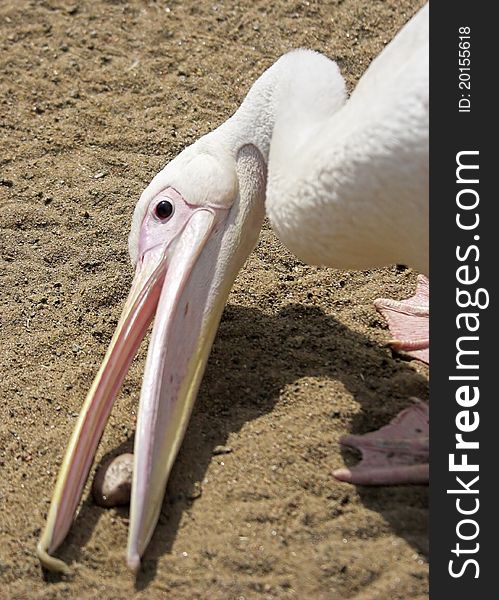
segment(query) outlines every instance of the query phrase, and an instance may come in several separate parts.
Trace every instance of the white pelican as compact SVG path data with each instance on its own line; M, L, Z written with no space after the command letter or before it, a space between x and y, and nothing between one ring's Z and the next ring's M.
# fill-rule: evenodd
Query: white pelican
M343 79L335 62L313 51L297 50L284 55L257 80L237 112L222 125L184 150L154 178L139 198L133 218L128 247L137 272L111 344L83 406L59 473L45 529L36 550L44 567L54 570L68 570L61 560L51 556L64 539L72 523L95 452L116 395L151 319L155 318L143 379L136 434L127 563L135 571L155 528L169 474L181 443L226 299L236 275L256 243L265 213L282 241L300 258L310 263L350 269L363 269L397 263L409 264L426 274L428 267L428 12L427 5L406 25L367 70L348 102Z

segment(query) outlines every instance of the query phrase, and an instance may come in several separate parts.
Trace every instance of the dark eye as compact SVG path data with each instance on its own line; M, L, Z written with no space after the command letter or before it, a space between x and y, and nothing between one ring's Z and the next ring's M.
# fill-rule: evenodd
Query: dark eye
M156 205L155 212L156 215L159 219L164 220L170 217L173 213L174 208L172 203L167 200L162 200Z

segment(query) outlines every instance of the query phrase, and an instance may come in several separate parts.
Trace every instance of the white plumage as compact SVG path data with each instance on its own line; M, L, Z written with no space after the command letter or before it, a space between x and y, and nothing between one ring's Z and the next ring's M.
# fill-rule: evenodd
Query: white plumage
M227 195L235 199L234 180L238 152L246 144L255 145L268 168L265 207L274 229L286 246L305 262L343 268L369 268L395 263L408 264L427 274L428 269L428 9L427 4L398 34L368 68L350 98L346 100L345 84L336 64L322 55L309 50L297 50L284 55L255 82L241 106L229 120L185 150L159 173L144 193L136 208L130 240L131 256L136 255L135 243L145 207L157 191L168 185L175 187L191 202L200 203Z

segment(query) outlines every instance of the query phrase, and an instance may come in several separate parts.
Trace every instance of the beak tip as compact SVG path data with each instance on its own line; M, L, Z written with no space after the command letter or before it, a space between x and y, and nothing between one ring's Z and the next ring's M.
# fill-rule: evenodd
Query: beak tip
M70 571L69 567L61 560L49 554L47 546L41 539L37 545L36 552L39 560L43 569L68 575Z
M133 552L128 554L127 560L127 564L130 570L136 575L138 572L140 568L141 563L139 554L135 552Z

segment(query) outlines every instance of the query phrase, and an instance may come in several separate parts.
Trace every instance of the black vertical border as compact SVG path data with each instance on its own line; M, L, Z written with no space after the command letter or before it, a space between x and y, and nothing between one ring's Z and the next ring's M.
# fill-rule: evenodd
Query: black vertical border
M430 436L431 459L430 474L430 598L437 600L444 598L475 600L496 597L495 575L499 575L499 561L495 561L499 517L496 513L499 508L498 496L495 490L499 482L495 439L499 439L498 400L499 363L494 342L498 331L496 300L498 296L499 256L499 219L496 215L499 199L494 183L498 180L499 167L494 164L498 153L495 140L499 133L497 113L499 105L497 91L498 55L496 43L499 34L494 3L434 0L430 5L430 264L431 306L430 315L431 361L430 391L431 401ZM455 419L461 408L455 401L456 382L449 381L449 376L456 374L456 340L461 334L456 327L456 318L460 310L456 303L456 288L467 289L456 282L456 269L462 264L479 265L481 280L469 292L483 287L491 294L488 309L472 309L479 314L480 323L478 348L479 376L480 401L471 411L479 411L480 423L478 429L464 437L480 441L480 449L468 451L468 461L479 465L478 493L463 495L463 506L471 509L478 497L480 504L478 512L468 517L476 520L480 529L476 540L460 541L455 530L459 520L467 517L459 514L456 507L457 495L448 494L447 489L456 489L456 473L449 473L449 454L455 451L457 429ZM479 184L472 187L479 192L480 223L476 231L460 231L456 223L456 195L460 188L456 182L456 154L464 150L479 150ZM459 27L471 27L470 91L459 89ZM474 243L479 246L480 258L475 263L475 252L467 263L458 262L455 247L464 248ZM467 558L478 560L479 577L475 579L476 567L469 563L461 577L453 578L449 573L449 561L455 559L454 569L459 572ZM459 113L458 100L470 92L471 113ZM480 550L459 556L452 553L459 541L461 548ZM460 531L472 535L473 525L467 525ZM470 473L461 475L466 482L472 478Z

